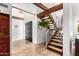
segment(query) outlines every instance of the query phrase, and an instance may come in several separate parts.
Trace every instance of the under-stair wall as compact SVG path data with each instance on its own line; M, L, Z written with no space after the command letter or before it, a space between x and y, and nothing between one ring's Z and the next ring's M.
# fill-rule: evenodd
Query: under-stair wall
M38 26L38 22L42 20L39 18L37 18L37 42L38 44L46 42L46 35L47 29L40 29Z

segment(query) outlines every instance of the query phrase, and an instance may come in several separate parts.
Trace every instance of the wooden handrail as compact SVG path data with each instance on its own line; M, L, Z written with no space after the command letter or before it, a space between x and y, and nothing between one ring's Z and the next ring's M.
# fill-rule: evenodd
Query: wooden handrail
M47 46L51 40L58 31L58 29L56 29L54 35L52 35L48 41Z

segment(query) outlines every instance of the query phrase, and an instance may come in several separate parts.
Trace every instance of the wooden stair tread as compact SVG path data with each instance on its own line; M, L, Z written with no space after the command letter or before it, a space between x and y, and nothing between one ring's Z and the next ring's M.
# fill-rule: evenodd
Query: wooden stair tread
M61 38L63 37L57 36L53 36L56 37Z
M54 26L50 25L49 26L51 29L53 27L54 29Z
M59 52L62 52L62 49L57 48L52 46L48 46L48 48L53 49Z
M51 20L50 22L47 23L52 24L53 24Z
M62 40L54 39L51 40L58 42L62 42Z
M59 35L59 33L56 33L56 35Z
M56 34L53 36L61 36L62 38L62 35Z
M49 29L55 29L55 30L57 29L53 26L49 26Z
M50 42L50 44L51 44L62 47L64 45L62 45L58 43Z
M54 35L55 37L59 37L63 38L63 36L61 35Z
M54 38L58 38L62 39L62 37L58 36L54 36Z
M54 26L53 24L49 24L47 25Z
M49 29L51 29L55 30L54 27L49 27Z
M47 20L43 20L46 21L51 21L51 19L45 19Z

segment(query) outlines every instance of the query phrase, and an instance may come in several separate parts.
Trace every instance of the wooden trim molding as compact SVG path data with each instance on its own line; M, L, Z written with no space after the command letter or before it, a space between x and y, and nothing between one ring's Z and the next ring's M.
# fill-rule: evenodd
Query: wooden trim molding
M59 10L63 9L63 3L60 4L55 6L42 12L37 15L38 17L42 17L51 13Z
M19 17L15 16L12 16L12 18L20 20L24 20L24 18Z

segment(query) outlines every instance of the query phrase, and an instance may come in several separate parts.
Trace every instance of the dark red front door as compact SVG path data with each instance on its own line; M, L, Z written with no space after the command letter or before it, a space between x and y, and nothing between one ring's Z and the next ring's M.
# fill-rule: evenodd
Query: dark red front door
M0 13L0 56L9 56L10 54L10 40L9 27L9 23L10 25L9 20L9 15Z

